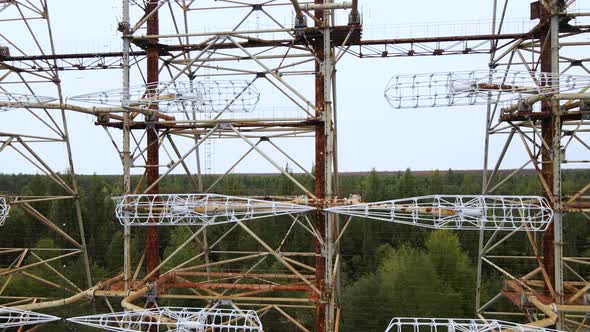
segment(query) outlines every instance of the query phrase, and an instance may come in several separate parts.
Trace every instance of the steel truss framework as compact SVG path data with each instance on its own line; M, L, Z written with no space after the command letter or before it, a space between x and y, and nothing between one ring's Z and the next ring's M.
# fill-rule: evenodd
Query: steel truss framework
M535 36L514 41L503 52L490 52L490 67L531 72L550 73L551 80L536 82L539 89L549 88L560 92L550 96L523 96L519 102L505 103L490 103L487 110L483 192L487 194L502 192L510 179L526 168L533 168L538 180L540 190L549 201L554 213L554 221L541 237L493 233L480 235L480 249L478 270L478 291L488 277L501 277L506 280L502 290L494 290L495 295L484 299L482 294L477 294L476 312L481 317L492 317L507 310L499 308L506 302L512 302L528 320L537 317L553 318L551 312L541 309L529 300L534 297L544 304L553 304L557 328L576 330L588 328L582 314L588 311L585 295L589 287L587 271L584 267L588 257L569 258L565 243L573 243L575 235L574 226L587 218L588 203L585 194L590 185L581 183L566 188L562 186L562 166L569 165L585 168L588 143L585 99L589 83L584 83L573 89L566 88L568 77L589 74L584 57L579 57L573 49L586 29L570 21L579 14L572 12L568 6L573 6L573 2L561 1L551 1L547 3L535 3L531 8L531 19L540 19L539 29ZM522 167L510 172L499 171L508 156L518 154L525 156ZM492 27L496 33L501 32L504 14L493 17L500 22ZM581 160L567 160L568 152L577 149ZM504 4L496 3L496 13L510 9L509 1ZM490 149L490 144L503 145L502 149L496 152ZM501 82L508 82L510 78L508 74ZM520 249L518 255L514 254L515 247ZM508 261L512 269L505 266Z
M205 189L201 175L199 150L212 138L234 138L248 149L227 174L251 152L256 152L296 185L308 199L321 207L332 194L334 148L332 98L333 67L339 54L333 48L360 37L360 26L356 24L333 27L330 12L320 5L297 7L299 20L306 15L316 22L301 31L283 26L273 15L275 11L292 11L293 2L280 1L268 6L237 6L242 13L233 29L225 33L203 33L188 24L203 10L195 3L182 5L175 1L149 2L143 8L131 7L129 1L123 1L123 21L120 26L124 42L122 57L124 78L122 91L110 91L104 94L73 97L72 102L98 102L105 105L90 107L59 103L60 108L96 115L120 155L124 170L124 195L139 194L139 202L148 195L159 195L159 185L176 169L184 170L190 176L195 193L215 191L225 175ZM190 289L189 298L202 301L230 301L234 307L255 306L262 316L272 311L304 331L306 324L293 311L306 308L316 310L318 330L333 330L338 312L334 292L338 264L333 215L300 216L301 212L317 208L277 202L261 209L261 200L224 198L230 209L217 216L208 211L200 217L208 222L231 217L233 222L208 230L211 225L193 222L192 213L184 214L180 220L190 226L189 235L174 251L161 258L158 252L158 224L167 221L159 215L140 216L151 226L145 227L146 247L141 257L135 257L130 250L131 223L125 225L125 245L123 274L61 302L72 303L89 295L101 297L123 296L122 306L129 310L140 311L133 302L153 291L156 298L182 299L169 291L177 289ZM317 184L315 189L308 188L262 150L263 145L280 153L299 167L303 168L279 143L282 137L317 137L319 146L316 173L307 175ZM245 112L259 100L253 86L268 86L296 109L285 116L266 115L264 110L251 112L248 116L236 116L234 111ZM283 232L281 242L271 242L254 226L242 222L262 211L268 216L286 214L287 226L272 233ZM213 85L207 82L215 76L244 81L243 89L221 89L217 99L191 95ZM242 25L252 18L254 10L276 27L271 32L287 41L278 43L255 31L243 30ZM241 232L259 244L246 250L226 249L220 245L224 238L233 238ZM318 244L308 252L289 251L290 239L296 233L305 234ZM320 85L311 95L295 85L300 75ZM50 308L58 302L47 301L20 307ZM207 11L212 12L232 6L213 1ZM272 259L283 268L270 274L265 268ZM131 171L138 169L144 173L138 183L131 183ZM130 13L145 12L136 22L131 22ZM173 31L162 31L165 21L172 22ZM247 207L243 217L238 217L245 204L253 204L254 208ZM177 258L190 251L190 258L178 262ZM13 61L21 66L31 59L22 58ZM22 106L6 100L2 105L6 107ZM170 110L184 109L179 115L165 114ZM217 200L223 197L208 194L200 197ZM324 4L330 9L351 8L350 4L339 7ZM133 59L135 52L144 53L145 59ZM184 202L196 203L195 197L184 196ZM189 158L197 161L197 170L191 169ZM237 262L247 268L236 270L232 268ZM121 99L121 105L110 105L109 101ZM33 100L24 106L38 107L37 101ZM147 199L153 213L156 201ZM199 101L206 101L205 110L199 109ZM46 67L38 66L30 72L43 71ZM207 72L214 64L216 73ZM172 41L181 45L167 47ZM194 91L190 86L198 86L201 90ZM320 62L324 70L317 71Z
M484 305L478 295L477 311L481 316L492 313L491 306L504 294L523 309L529 319L536 320L539 311L545 316L539 324L561 324L577 319L573 316L563 317L546 308L556 302L561 313L568 310L586 312L586 306L563 306L563 287L572 295L567 300L572 304L579 304L587 288L583 274L574 273L580 281L561 284L561 219L563 212L584 211L584 193L590 185L568 197L566 205L559 190L560 139L549 140L558 133L569 133L567 146L583 140L585 93L556 97L553 93L545 93L548 83L556 91L560 61L570 65L565 71L580 68L587 72L585 60L556 55L555 39L574 38L589 28L585 26L570 26L561 21L563 8L544 10L546 2L535 7L541 22L527 33L502 33L504 14L494 18L490 35L363 40L357 0L347 4L316 0L314 4L300 4L298 1L276 1L262 4L246 2L227 4L223 2L150 1L137 8L123 0L122 22L118 25L123 37L123 51L102 54L55 54L50 32L46 43L36 42L41 34L30 29L33 42L39 48L35 54L13 53L18 47L8 47L0 59L3 70L20 85L1 85L6 96L0 101L3 110L18 107L45 126L52 135L0 133L0 152L10 147L54 181L66 194L51 197L9 195L9 204L24 211L46 225L75 247L58 257L43 259L34 252L40 248L8 248L5 252L15 256L10 267L0 272L10 283L10 274L86 252L80 214L78 212L79 234L69 235L32 206L38 202L71 199L79 212L78 196L74 176L67 181L54 171L31 146L34 144L65 143L70 175L74 175L67 132L65 110L96 115L123 162L123 195L159 195L159 185L175 170L183 170L190 177L195 193L210 193L219 189L219 182L254 151L296 185L318 211L312 215L286 216L288 227L276 231L281 232L281 242L273 243L255 226L240 221L210 229L211 225L192 225L188 229L189 236L174 251L160 258L158 243L158 218L147 218L145 251L136 257L132 253L130 224L125 225L124 273L63 300L37 302L34 296L23 296L17 300L21 309L36 310L69 304L92 296L106 299L123 296L122 307L139 312L145 309L132 303L144 298L187 299L230 303L237 310L253 306L262 318L273 311L302 331L337 331L340 319L338 282L340 262L338 247L350 218L342 224L336 214L321 211L340 201L336 198L338 172L335 120L335 64L347 53L361 58L491 53L491 67L506 66L506 71L493 71L489 74L497 79L481 83L500 84L497 91L507 82L493 72L511 73L518 61L525 66L520 72L543 73L537 81L543 87L527 86L536 94L515 106L489 105L486 149L493 134L509 136L508 146L516 135L523 141L529 160L523 167L532 165L539 173L546 199L555 211L553 223L545 233L545 257L539 254L537 237L514 223L500 228L514 230L502 238L498 229L489 237L482 232L478 283L486 274L482 271L490 266L509 278L506 290ZM243 118L230 111L251 111L239 103L240 98L220 98L210 109L217 113L201 112L192 102L202 99L177 96L215 77L245 82L242 86L273 91L296 109L283 117L255 109ZM103 102L102 108L66 104L60 89L58 71L119 68L123 70L123 89L106 93L106 101L121 100L121 106ZM316 185L311 189L293 176L260 147L263 145L274 149L302 169L295 157L280 147L280 139L290 137L314 138L315 146L315 174L307 173ZM247 148L227 172L206 189L202 175L201 151L212 138L237 140ZM490 251L497 250L507 238L525 234L540 268L521 274L504 270L491 260ZM50 31L47 1L40 0L37 6L28 1L10 1L1 13L8 23L15 21L7 14L17 14L18 21L29 21L23 13L30 9L30 17L45 22L44 31ZM204 32L192 24L200 14L224 12L237 19L228 31ZM507 181L498 172L506 151L503 151L493 171L487 171L491 156L486 156L484 193L494 194ZM219 244L241 233L253 239L259 245L255 248L231 250ZM315 248L307 252L289 251L290 238L300 232L313 240ZM37 83L56 89L59 97L53 102L39 97L27 98L23 96L37 95ZM282 25L275 14L295 10L296 18L293 28ZM269 28L249 30L245 25L262 17ZM272 260L283 268L280 273L269 273L262 266ZM314 323L297 314L296 309L312 309ZM529 224L532 229L543 227L547 215L528 214L542 221ZM333 19L343 12L349 15L349 22L338 26ZM58 271L53 271L73 290L81 289ZM168 291L176 289L190 290L191 295L177 295ZM235 262L249 268L227 272ZM162 97L162 92L174 85L173 96ZM132 169L144 174L132 184ZM505 12L495 0L495 14ZM25 259L30 253L37 261L29 263ZM170 105L178 114L165 114ZM545 287L549 289L549 296L538 291ZM561 131L561 122L572 130ZM481 230L481 223L467 222ZM304 87L314 85L311 95ZM535 103L542 103L540 110L533 108ZM464 229L466 222L454 223ZM475 89L480 100L483 91ZM585 258L570 261L586 263ZM196 171L189 160L196 160ZM373 211L380 218L380 207ZM483 90L491 96L494 89ZM89 102L88 96L77 101Z
M15 280L24 279L47 288L75 293L92 285L81 212L79 196L71 153L69 133L65 110L61 107L45 108L40 106L50 102L59 106L63 101L59 72L55 65L55 60L41 59L27 63L32 67L43 67L48 69L42 72L23 71L2 60L0 71L0 98L3 104L0 108L0 159L4 163L8 158L12 158L42 174L51 182L52 192L36 196L22 192L4 192L0 202L0 221L4 222L9 206L12 214L23 214L29 217L28 225L17 225L5 224L2 231L4 235L0 252L0 303L5 306L38 302L38 294L28 288L14 295ZM3 1L0 8L0 24L3 32L0 39L2 59L6 56L27 56L28 49L37 54L50 55L55 54L53 36L47 2L41 1ZM16 326L52 321L55 317L13 309L1 309L3 322ZM43 244L27 243L25 239L17 239L11 233L15 228L34 229L55 239L55 247L45 249ZM49 204L60 205L64 210L73 211L73 216L63 220L46 215L42 207ZM54 266L65 266L79 262L85 277L83 284L74 284L72 274ZM46 279L40 276L40 272L52 276ZM57 159L61 159L61 164L53 163ZM60 169L66 174L58 174ZM38 107L26 107L33 104Z
M137 332L154 330L176 332L194 331L198 332L211 331L246 332L262 332L263 328L256 311L242 311L234 309L201 308L187 308L161 307L136 311L130 311L69 318L68 321L109 331Z

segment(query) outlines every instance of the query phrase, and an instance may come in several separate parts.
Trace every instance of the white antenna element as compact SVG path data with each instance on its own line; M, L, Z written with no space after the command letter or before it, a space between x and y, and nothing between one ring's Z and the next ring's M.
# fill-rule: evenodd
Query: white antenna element
M420 332L450 331L473 332L498 332L502 331L511 332L556 332L557 330L539 327L524 325L505 321L497 320L465 319L429 318L393 318L385 332L401 332L405 331Z
M3 197L0 197L0 226L3 226L9 214L10 206L6 201L7 200Z
M238 221L252 220L290 214L300 214L314 210L313 207L282 202L278 202L213 194L161 194L159 195L129 195L117 197L116 216L121 224L129 226L167 226L190 225L204 225L230 223Z
M544 197L526 196L476 196L454 195L434 195L377 202L335 207L325 210L332 213L391 222L435 229L470 230L505 230L509 231L518 230L544 231L552 220L553 214L548 201Z
M109 331L134 332L146 331L191 332L220 331L235 332L263 332L261 321L255 311L244 311L229 309L160 307L138 311L130 311L69 318L68 321Z
M385 97L393 109L477 105L484 105L507 101L517 101L535 95L550 95L562 92L579 90L590 84L590 76L557 75L550 73L520 71L494 70L492 71L476 71L422 74L394 76L389 82L385 90ZM560 85L556 88L552 88L551 82L555 81L557 78Z
M250 112L255 108L260 98L260 94L255 88L252 81L208 81L177 81L161 82L131 87L129 105L126 106L144 109L155 108L160 112L169 113L205 113L234 112ZM102 92L80 95L68 98L75 101L102 105L121 106L123 102L123 89L116 89Z
M61 318L45 314L29 311L0 306L0 329L4 329L20 327L29 325L33 325L46 323L54 321L60 320Z
M32 95L15 93L4 91L0 91L0 109L9 109L26 107L29 104L39 104L52 102L57 100L57 98L45 96Z

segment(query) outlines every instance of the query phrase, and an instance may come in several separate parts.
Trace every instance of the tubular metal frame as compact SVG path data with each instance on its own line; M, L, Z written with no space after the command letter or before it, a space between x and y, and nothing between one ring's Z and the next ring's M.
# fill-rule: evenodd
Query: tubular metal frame
M539 312L527 299L534 296L553 306L556 313L556 328L566 330L579 330L585 328L584 320L578 313L590 311L584 295L589 286L584 268L588 257L569 258L564 250L564 241L575 234L564 232L564 221L577 215L587 218L587 212L590 207L584 194L590 187L583 182L565 193L562 188L562 169L566 163L584 167L588 164L584 157L579 160L566 160L568 150L579 148L586 154L588 144L586 115L588 110L583 104L589 87L587 83L568 93L561 91L564 78L581 73L586 76L589 72L584 59L571 54L572 47L588 29L570 22L575 15L567 6L573 7L574 2L549 1L546 6L531 7L531 16L541 20L537 35L513 41L502 51L490 52L490 68L507 68L532 72L551 73L552 79L547 82L539 82L539 89L549 88L557 92L550 99L530 97L518 103L506 104L490 103L486 115L486 130L483 181L483 193L490 194L503 190L512 177L521 173L523 169L532 167L537 178L540 190L549 201L554 214L553 221L542 237L534 237L529 234L523 238L513 233L503 236L481 233L478 266L478 281L476 299L476 312L479 317L494 317L506 313L503 298L513 303L518 313L533 321ZM504 3L494 2L494 20L499 23L492 26L493 33L500 34L505 17L502 13L510 9L511 1ZM482 287L488 277L505 279L502 289L495 289L492 298L483 298ZM522 166L512 171L501 171L502 164L517 151L523 156ZM492 144L503 144L501 151L493 151ZM523 268L507 268L504 262L512 262L511 267L519 265ZM515 248L524 254L513 255Z
M158 191L158 184L176 169L182 168L190 176L195 192L204 192L199 149L211 138L234 138L246 145L249 153L254 150L281 172L320 207L315 220L294 218L279 244L268 243L258 231L239 221L221 234L208 234L205 227L190 230L192 235L160 263L143 269L145 255L154 258L152 249L142 257L132 257L130 250L131 227L125 226L124 272L121 281L89 288L97 296L107 298L154 287L152 281L175 275L191 280L177 280L166 286L170 288L188 288L197 293L189 298L207 301L231 301L235 305L257 305L261 316L273 309L302 331L310 330L288 312L293 307L315 309L316 331L335 331L340 318L338 272L340 259L338 243L342 236L340 221L331 213L323 214L321 210L337 193L338 166L335 125L335 66L345 54L361 57L437 56L451 54L491 54L490 67L511 66L520 59L526 72L550 73L556 81L560 62L568 61L567 71L575 67L587 71L584 59L559 58L559 39L571 38L588 31L588 27L580 26L559 35L560 12L554 8L532 31L521 33L503 33L504 12L495 0L492 33L483 35L449 36L368 40L361 39L359 20L343 27L333 24L334 9L329 1L320 1L314 12L308 8L295 11L312 19L314 27L284 27L273 15L273 10L298 7L294 1L277 1L260 5L247 2L228 6L217 2L210 8L200 8L196 1L180 7L176 2L149 2L137 22L130 22L130 0L124 0L121 27L123 51L98 54L58 54L42 50L37 54L7 54L0 59L10 73L18 72L21 82L44 80L58 87L59 103L21 101L19 106L31 111L40 108L47 114L56 109L62 113L64 126L55 130L66 133L64 110L96 115L121 157L123 168L123 194L153 194ZM535 255L523 258L537 260L539 268L519 274L502 268L490 254L516 233L498 239L498 231L488 237L481 231L478 284L482 284L484 265L507 276L509 292L500 293L484 305L478 292L476 309L479 316L493 314L492 305L504 295L520 307L531 321L538 317L528 304L517 301L532 294L543 296L544 301L554 303L560 312L558 324L573 324L574 330L584 323L574 315L563 315L570 310L590 311L581 303L587 284L586 280L563 283L562 265L575 272L571 264L587 264L586 258L569 260L561 255L561 219L564 212L585 211L587 185L563 201L561 197L560 167L562 135L570 138L565 147L577 141L585 130L583 106L576 100L584 94L536 100L500 110L500 105L488 106L485 168L483 192L487 194L498 190L515 172L498 181L505 150L492 171L488 171L490 139L496 134L507 135L507 147L515 136L520 137L530 160L523 166L534 165L555 215L549 230L545 232L545 258L540 254L538 240L528 232L526 234ZM155 103L146 109L133 109L130 87L137 77L147 77L148 86L163 81L182 81L231 75L268 84L297 108L297 119L225 119L223 111L208 119L198 118L196 114L182 114L183 119L177 119L158 110ZM57 78L58 70L89 70L102 68L123 68L123 104L115 107L87 108L64 104ZM311 191L259 148L260 143L287 137L306 137L316 138L315 188ZM217 32L204 32L191 28L189 16L195 13L230 9L246 12L230 30ZM236 233L236 228L244 231L261 246L257 252L219 250L221 240ZM301 230L316 242L316 251L303 253L286 251L290 234ZM30 140L66 142L71 174L73 170L67 136L37 137L9 134L0 143L4 147ZM45 221L30 204L47 198L15 196L10 203ZM298 82L288 80L293 76L315 76L315 96L307 96ZM251 269L236 274L211 270L212 265L222 267L245 261L252 261ZM272 257L288 272L273 275L256 269L268 257ZM173 259L195 241L202 248L177 266L169 267ZM269 19L271 28L249 30L244 24L255 14ZM33 17L49 21L44 0L40 0L41 6L33 7ZM70 242L77 248L73 254L86 253L83 233L79 242L70 236ZM21 263L29 251L23 250L10 271L15 272L28 268ZM139 182L131 183L131 169L146 171ZM159 32L159 19L166 19L167 11L170 31ZM49 301L24 305L32 308L62 305ZM72 191L59 198L78 200L77 188L73 182ZM44 172L62 187L59 177L43 164ZM197 160L197 172L191 171L187 161L190 156ZM182 149L175 141L188 140L194 144ZM541 110L526 108L527 104L541 101ZM160 162L157 150L164 151L169 162ZM213 261L211 254L236 256ZM541 53L541 61L527 61L526 51L534 59ZM3 108L15 106L11 101L0 102ZM554 172L541 172L542 165L550 166ZM273 297L251 296L274 291ZM538 293L543 287L553 291L548 295ZM24 90L10 90L11 94L29 94ZM5 4L2 14L9 8L20 1ZM158 298L174 298L162 291ZM114 130L123 131L120 140ZM571 292L562 298L564 288ZM296 289L302 295L292 296ZM588 45L572 42L572 46ZM498 115L503 122L496 125ZM155 90L147 93L154 98ZM35 297L25 298L35 303ZM213 289L222 290L211 295Z
M72 155L66 111L62 106L63 100L59 70L55 59L41 59L30 61L26 69L14 67L6 56L28 56L24 51L33 48L33 52L49 57L56 55L49 8L46 0L24 1L5 1L0 9L0 27L3 25L0 74L3 78L0 85L0 163L6 162L4 158L14 158L46 177L55 189L53 193L42 196L25 196L20 192L9 193L1 200L10 206L12 212L22 212L35 224L59 239L58 248L40 248L37 244L27 245L15 244L13 235L4 230L1 273L0 305L14 304L15 298L6 294L12 292L15 281L23 278L53 289L78 291L93 284L87 250L78 188ZM75 212L71 220L55 220L43 213L39 205L48 204L60 204ZM61 266L72 263L75 259L81 260L84 277L83 284L75 285L71 271L60 271L48 263L59 262ZM18 303L35 303L40 295L26 288L17 297ZM56 281L50 281L38 275L35 269L50 275ZM14 118L15 113L23 120L15 123ZM8 211L5 207L0 219L4 219ZM54 155L49 157L45 151L53 151ZM62 225L73 224L66 230ZM59 174L57 170L64 170L66 174ZM50 103L57 107L45 108ZM47 70L37 71L41 66Z

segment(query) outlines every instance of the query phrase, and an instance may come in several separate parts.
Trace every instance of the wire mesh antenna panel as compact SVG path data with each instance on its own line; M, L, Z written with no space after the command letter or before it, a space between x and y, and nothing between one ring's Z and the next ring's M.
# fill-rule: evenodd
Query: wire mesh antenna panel
M502 331L511 332L556 332L559 330L524 325L498 320L462 319L432 318L393 318L385 332L403 332L407 331L418 332L452 332L456 331L469 332L498 332Z
M61 318L45 314L29 311L17 309L6 307L0 307L0 329L4 329L20 327L29 325L33 325L46 323L54 321L60 320Z
M0 226L3 226L9 214L10 206L4 197L0 197Z
M0 86L0 110L7 110L17 108L21 108L31 104L42 104L51 102L57 100L57 98L45 96L32 95L16 93L9 92L4 90Z
M265 218L290 214L299 214L315 210L311 207L283 202L269 201L213 194L161 194L159 195L127 195L115 198L118 202L115 209L116 215L121 224L131 226L156 226L201 225L218 224Z
M543 197L529 196L493 196L433 195L378 202L341 206L327 209L326 211L333 213L410 225L435 229L472 230L504 230L508 231L521 230L544 231L552 220L553 213L547 200Z
M158 111L169 113L182 113L191 112L208 113L231 112L250 112L254 110L260 98L260 94L253 85L253 81L175 81L161 82L130 87L130 99L128 107L147 109L157 105ZM76 101L102 105L119 106L123 103L123 89L116 89L106 91L75 96L68 99Z
M557 93L580 90L590 84L590 76L556 75L550 73L500 70L491 71L476 71L402 75L393 77L385 88L385 97L393 109L477 105L485 105L489 103L516 101L532 96L549 96ZM560 81L557 88L551 87L552 81Z
M160 307L146 310L121 312L69 318L68 321L109 331L120 331L129 332L158 330L156 331L193 332L218 331L237 332L248 332L263 331L261 322L256 312L227 309Z

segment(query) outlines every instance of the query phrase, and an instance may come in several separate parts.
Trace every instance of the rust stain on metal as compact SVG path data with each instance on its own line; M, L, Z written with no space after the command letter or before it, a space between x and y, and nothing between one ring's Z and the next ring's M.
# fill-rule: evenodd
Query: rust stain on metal
M151 129L147 128L147 159L146 178L148 187L155 183L159 177L159 136L157 128ZM156 225L146 228L146 267L148 273L156 269L160 265L159 242L159 229ZM159 80L159 52L157 48L148 48L147 53L147 83L156 85ZM147 20L147 33L153 35L159 34L159 19L157 11ZM154 2L149 2L146 6L146 15L155 10L158 5ZM159 185L156 184L147 194L155 194L159 193ZM155 272L148 281L153 281L159 278L159 271ZM148 96L154 96L158 91L147 91ZM150 109L157 110L157 105L152 105ZM148 222L158 223L158 220L149 220ZM152 120L157 122L157 117Z

